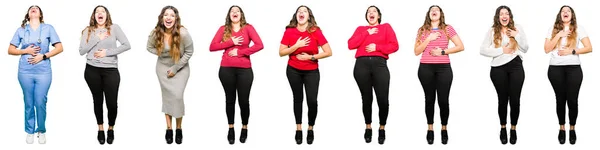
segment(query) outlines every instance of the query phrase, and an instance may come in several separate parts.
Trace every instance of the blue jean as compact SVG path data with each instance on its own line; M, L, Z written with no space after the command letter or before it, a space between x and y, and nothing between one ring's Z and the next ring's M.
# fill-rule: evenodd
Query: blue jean
M25 108L24 115L25 113L25 131L29 134L33 134L36 132L46 133L45 123L46 117L46 112L47 94L49 90L51 84L52 78L52 74L28 74L18 73L18 79L20 84L23 92ZM37 122L37 130L36 127L36 120Z

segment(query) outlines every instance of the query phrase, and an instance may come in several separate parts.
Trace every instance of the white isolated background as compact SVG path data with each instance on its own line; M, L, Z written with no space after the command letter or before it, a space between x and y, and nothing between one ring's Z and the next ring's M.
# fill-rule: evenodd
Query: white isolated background
M599 24L592 0L562 1L555 0L539 1L505 0L481 1L456 0L450 1L435 0L419 1L368 1L364 0L338 1L297 0L277 1L273 0L171 1L150 0L146 1L120 0L88 1L54 0L49 1L32 0L28 1L3 1L0 11L3 16L0 40L8 44L30 5L40 5L46 22L54 26L64 45L64 52L52 58L53 80L48 97L47 145L26 145L23 127L23 103L21 90L17 78L18 56L0 55L1 85L0 113L3 117L0 127L4 130L0 140L3 149L68 148L93 149L255 149L466 149L594 149L599 138L597 128L600 103L594 95L598 60L591 54L581 56L584 78L579 99L578 140L576 145L559 145L557 139L558 128L553 91L547 77L549 56L543 52L544 39L548 28L552 26L561 6L567 4L574 8L580 25L586 28L593 45L599 45L595 25ZM320 61L321 81L319 95L319 111L315 128L315 141L313 145L296 145L294 140L295 126L291 91L285 73L288 57L278 57L279 42L286 26L299 5L309 5L333 50L333 56ZM119 112L115 129L116 138L113 145L98 145L96 138L97 128L94 116L92 97L83 77L85 58L77 53L81 31L87 25L94 7L100 4L108 7L114 23L120 25L131 43L132 49L120 55L119 69L121 74L121 84L119 98ZM374 130L373 142L367 145L363 139L364 125L361 97L352 74L356 53L347 49L347 41L357 26L366 24L364 13L369 5L377 5L383 14L383 22L391 23L399 40L400 50L390 56L388 63L391 74L390 103L386 144L377 144L377 130ZM424 95L416 73L421 56L414 56L413 48L416 31L422 24L429 5L441 5L446 17L446 22L454 26L465 45L465 51L451 56L454 78L450 99L449 145L440 144L439 110L436 103L435 134L435 145L427 145L425 138L427 126L424 111ZM524 27L530 47L524 59L526 77L521 100L521 112L518 128L518 144L501 145L498 138L499 128L496 93L489 77L490 59L479 55L479 47L484 36L492 24L495 9L502 4L512 8L515 21ZM255 26L266 47L252 56L253 68L255 77L250 100L251 111L248 140L244 145L238 142L241 125L238 106L236 113L236 145L227 144L227 124L224 95L218 76L222 52L209 52L208 47L219 26L223 25L230 5L240 5L245 12L247 21ZM190 61L191 73L185 96L186 114L183 120L184 141L182 145L167 145L164 140L165 120L161 108L161 95L155 72L156 57L145 51L147 36L156 24L161 8L166 5L173 5L179 9L183 25L188 28L194 41L195 51ZM373 129L378 127L377 105L373 105ZM305 128L307 123L305 106L304 111Z

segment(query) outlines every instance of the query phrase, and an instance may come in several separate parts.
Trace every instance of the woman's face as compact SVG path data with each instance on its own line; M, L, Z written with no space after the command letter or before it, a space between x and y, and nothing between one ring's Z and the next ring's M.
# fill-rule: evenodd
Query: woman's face
M164 12L163 17L163 23L166 28L169 29L173 27L177 16L176 15L172 9L168 9Z
M95 14L95 19L98 25L105 25L107 19L107 15L106 10L102 7L98 7L97 9L96 7Z
M307 23L308 22L309 14L308 9L306 7L302 7L297 10L296 15L297 21L299 25L303 25Z
M230 19L232 22L233 23L239 23L239 22L241 19L241 12L239 8L237 7L233 7L229 13Z
M510 14L508 10L506 9L501 9L499 13L499 20L502 26L507 26L511 20L510 19Z
M431 20L432 21L436 21L440 20L441 15L441 11L439 7L432 7L430 10L429 16Z
M31 7L28 11L28 13L29 19L36 18L40 18L41 15L40 10L38 6L35 6Z
M374 25L378 24L378 19L380 18L379 13L375 7L370 7L368 10L367 17L366 15L369 25Z
M563 7L561 10L561 17L562 21L566 23L566 22L570 22L572 17L572 12L570 8L568 7Z

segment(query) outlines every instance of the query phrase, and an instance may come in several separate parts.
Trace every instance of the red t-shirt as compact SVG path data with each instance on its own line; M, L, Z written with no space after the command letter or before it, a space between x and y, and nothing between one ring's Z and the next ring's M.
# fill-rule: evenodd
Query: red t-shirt
M299 48L295 51L289 54L288 64L292 67L299 70L314 70L318 69L318 60L313 61L309 60L298 60L296 56L297 55L302 53L306 53L310 55L315 55L319 53L319 46L321 46L328 43L327 39L324 36L319 28L316 28L314 32L310 33L307 31L302 32L295 28L287 28L281 40L281 44L286 45L289 47L293 46L297 42L299 38L304 38L309 37L309 42L307 46Z
M352 36L348 41L348 48L351 50L357 49L355 56L357 58L363 56L379 56L388 59L389 57L388 55L398 51L399 45L394 31L390 24L386 23L380 25L372 26L361 26L357 27L357 28ZM373 43L376 45L376 50L372 52L367 52L366 47ZM377 28L378 32L374 34L371 35L370 36L368 30L372 28Z

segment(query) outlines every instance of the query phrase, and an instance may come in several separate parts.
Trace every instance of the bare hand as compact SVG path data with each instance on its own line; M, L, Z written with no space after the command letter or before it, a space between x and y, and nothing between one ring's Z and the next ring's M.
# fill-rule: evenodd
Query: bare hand
M234 45L242 45L241 42L242 44L243 38L242 36L237 36L239 37L232 37L232 42L233 40Z
M371 35L378 33L378 29L376 28L371 28L367 30L370 36Z
M301 36L296 43L295 45L298 47L303 47L308 46L310 42L310 38L308 37L304 38L304 40Z
M558 52L559 56L573 55L572 54L572 50L574 49L569 49L561 48L561 50L560 48Z
M296 59L304 61L305 60L310 60L312 56L313 55L310 55L306 53L302 53L295 56L298 58Z
M514 49L510 49L511 45L510 47L511 44L510 43L506 45L501 49L503 49L503 53L506 54L512 54L516 51Z
M228 56L233 57L239 56L238 55L238 51L237 53L238 49L236 48L234 48L234 49L228 52Z
M42 59L43 61L43 54L33 54L33 57L29 57L28 59L28 63L33 65L39 63Z
M101 39L99 40L103 40L107 38L108 38L109 34L108 36L108 32L100 32L102 33L98 33L97 36Z
M518 31L510 29L508 29L506 33L507 35L507 36L511 37L515 37L518 33Z
M169 70L167 72L168 76L166 76L170 78L173 77L175 74Z
M433 33L429 34L429 35L426 40L431 41L433 41L439 38L441 35L439 32L437 32Z
M562 30L560 32L555 35L558 37L566 37L570 36L571 32L572 31L568 31Z
M436 47L436 48L430 51L430 55L435 56L441 56L442 54L441 53L442 49L438 47Z
M25 54L36 55L34 54L39 53L40 49L40 47L36 46L34 46L33 44L29 46L24 50L23 49L23 53Z
M106 56L106 53L107 49L100 49L94 53L94 57L97 58L102 58Z
M370 53L371 52L375 51L376 49L376 44L372 43L368 45L367 44L366 51Z

